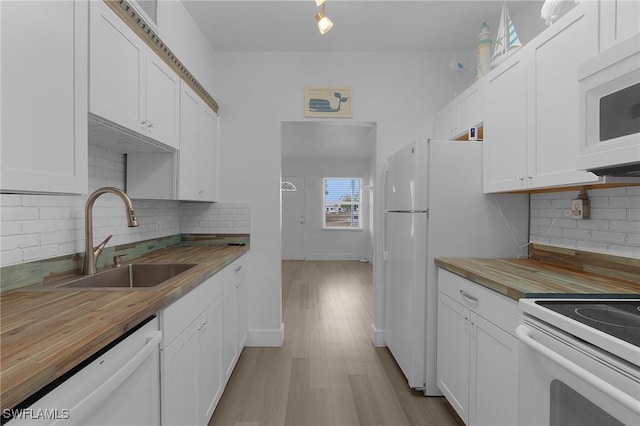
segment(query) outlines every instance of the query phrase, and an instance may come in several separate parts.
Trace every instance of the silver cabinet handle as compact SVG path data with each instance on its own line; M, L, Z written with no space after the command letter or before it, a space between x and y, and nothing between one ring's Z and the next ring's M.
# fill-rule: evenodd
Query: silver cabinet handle
M478 298L469 294L463 290L461 288L459 291L461 295L470 300L474 302L478 302Z

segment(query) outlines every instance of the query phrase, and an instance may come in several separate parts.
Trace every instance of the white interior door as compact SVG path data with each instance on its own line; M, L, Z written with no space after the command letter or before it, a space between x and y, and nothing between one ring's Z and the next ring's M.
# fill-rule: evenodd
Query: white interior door
M305 181L304 177L290 176L281 179L292 183L296 186L297 191L282 191L282 256L284 260L305 260L305 252L304 238L305 230Z

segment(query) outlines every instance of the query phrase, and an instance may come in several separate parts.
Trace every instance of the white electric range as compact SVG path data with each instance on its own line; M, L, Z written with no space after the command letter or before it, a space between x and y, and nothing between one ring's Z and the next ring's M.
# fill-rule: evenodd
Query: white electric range
M611 425L640 425L640 299L590 299L521 299L522 322L515 331L520 341L519 425Z

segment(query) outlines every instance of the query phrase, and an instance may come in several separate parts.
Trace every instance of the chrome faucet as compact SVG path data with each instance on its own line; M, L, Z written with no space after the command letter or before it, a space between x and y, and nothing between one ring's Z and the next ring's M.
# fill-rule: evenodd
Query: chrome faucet
M83 271L83 275L91 275L96 273L97 269L97 261L98 257L102 252L108 242L112 237L112 235L107 236L106 239L99 244L94 249L93 244L93 226L92 211L94 203L99 196L106 193L110 193L119 196L126 205L127 221L129 227L137 227L138 224L132 204L131 200L126 193L119 189L114 187L102 187L93 192L88 198L85 207L85 251Z

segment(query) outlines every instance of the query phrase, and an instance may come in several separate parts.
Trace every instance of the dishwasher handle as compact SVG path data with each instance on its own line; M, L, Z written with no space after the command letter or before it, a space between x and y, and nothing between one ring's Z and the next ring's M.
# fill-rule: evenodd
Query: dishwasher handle
M516 335L521 342L575 375L635 413L640 414L640 402L636 399L590 372L571 361L534 339L530 333L531 329L525 325L521 324L516 328Z
M158 347L162 337L162 332L158 330L151 331L146 339L146 344L127 362L107 380L69 409L71 416L69 419L53 422L52 425L56 425L63 422L65 425L72 424L81 424L84 419L90 414L118 388L153 352Z

